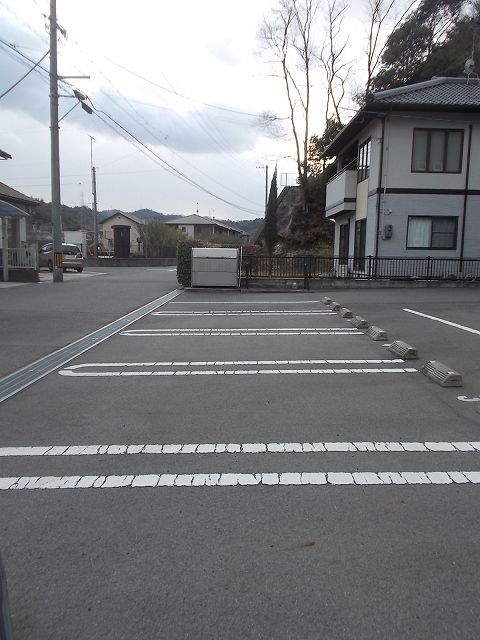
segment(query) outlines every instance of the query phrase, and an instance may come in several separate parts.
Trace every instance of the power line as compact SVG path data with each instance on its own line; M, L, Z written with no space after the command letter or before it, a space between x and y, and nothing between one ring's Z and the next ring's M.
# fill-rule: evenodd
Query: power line
M169 89L139 74L109 58L107 58L111 63L137 78L166 92L189 101L198 103L211 108L246 116L253 117L258 117L259 113L254 113L246 112L225 107L209 103L204 102L180 93L173 89Z
M211 191L192 179L165 160L121 124L106 112L98 109L94 105L90 99L89 101L93 109L96 114L100 113L106 116L112 122L124 132L124 134L117 131L115 131L125 138L125 134L131 138L139 145L149 153L158 159L167 172L171 173L183 181L217 199L235 208L250 214L253 215L261 214L261 211L253 210L231 202L225 199ZM107 123L103 118L99 118L104 122Z
M152 161L152 154L156 159L160 161L162 167L168 172L190 185L224 203L250 215L261 215L262 211L254 210L232 202L220 196L206 188L172 165L165 160L139 139L120 123L106 112L96 108L90 99L89 100L95 113L99 119L117 134L124 138L127 142L132 143L132 138L140 147L134 144L135 148L143 153ZM36 63L20 51L16 47L0 38L0 43L12 50L16 54L20 56L35 66L34 70L38 72L42 71L49 77L49 71L40 65L40 63ZM117 130L103 118L97 114L102 113L122 131ZM73 85L65 80L60 81L71 89L74 89Z
M168 136L165 134L165 139L160 139L155 133L143 116L132 106L129 100L117 91L119 95L141 119L143 123L135 118L115 100L110 95L105 92L103 92L116 106L126 113L149 134L162 145L169 149L170 152L191 167L207 178L236 196L256 206L258 204L226 186L202 170L173 149L171 145L168 144L167 140Z
M32 66L23 76L8 89L1 94L0 95L0 100L16 87L29 75L36 69L42 60L43 60L47 57L50 52L50 50L49 50L40 58L41 59Z

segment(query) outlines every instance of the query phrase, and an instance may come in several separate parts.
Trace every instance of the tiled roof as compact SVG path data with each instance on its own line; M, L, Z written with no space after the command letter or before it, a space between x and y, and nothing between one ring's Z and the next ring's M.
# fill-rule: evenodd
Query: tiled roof
M450 112L475 112L480 113L480 80L476 78L452 78L440 77L428 81L387 90L370 94L367 98L365 106L360 109L324 150L322 156L329 158L334 157L343 147L355 138L368 122L381 115L390 111L413 112L417 111Z
M0 183L0 198L4 199L6 198L13 201L20 202L24 204L34 205L38 205L39 202L20 192L12 188L1 182Z
M228 229L232 230L239 233L244 234L245 232L233 226L224 223L217 220L213 218L207 218L194 214L186 216L181 216L172 220L166 221L166 224L177 225L214 225Z
M372 101L367 103L367 109L373 101L375 104L402 105L418 105L424 106L431 105L451 107L480 107L480 81L476 78L435 78L429 81L380 92L374 93Z

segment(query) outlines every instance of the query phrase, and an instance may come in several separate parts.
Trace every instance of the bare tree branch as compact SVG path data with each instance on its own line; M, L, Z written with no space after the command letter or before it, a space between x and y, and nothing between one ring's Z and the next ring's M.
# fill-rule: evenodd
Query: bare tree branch
M352 62L342 60L347 47L347 39L341 40L344 16L348 7L344 0L328 0L326 17L327 23L327 33L319 56L325 72L326 79L327 99L325 111L325 126L331 117L330 107L332 104L334 115L337 121L341 122L341 104L345 94L345 85L352 70Z
M289 118L295 145L298 178L302 193L303 206L306 211L308 183L307 179L308 165L309 124L311 96L311 69L314 56L313 30L320 0L279 0L278 6L263 23L259 33L259 39L274 61L281 69L289 111Z
M399 0L368 0L367 5L368 30L366 54L367 56L367 78L365 88L365 96L370 92L373 78L378 68L382 56L386 48L387 40L384 36L385 29L388 23L390 32L393 32L399 25L405 17L418 2L418 0L410 0L406 6L399 15L395 16L393 14L394 9L399 5Z

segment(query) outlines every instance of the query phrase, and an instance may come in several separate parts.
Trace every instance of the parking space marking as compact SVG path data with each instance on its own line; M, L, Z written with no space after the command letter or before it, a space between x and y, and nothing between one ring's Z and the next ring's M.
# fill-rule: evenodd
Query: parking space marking
M451 326L458 329L478 335L480 335L480 330L478 330L462 325L437 317L422 313L408 308L404 308L403 311L413 314L435 321Z
M175 455L240 454L327 453L351 452L356 453L468 453L480 452L480 442L356 442L301 442L201 443L179 444L152 444L68 445L0 447L0 457L42 457L101 456L142 455Z
M95 363L68 367L59 371L60 375L69 377L169 377L216 376L227 376L231 375L240 376L265 375L306 375L381 374L418 373L417 369L408 367L402 368L336 368L314 369L310 368L300 369L205 369L201 370L187 369L159 370L143 370L133 371L129 368L134 367L149 366L138 363L128 363L119 366L114 363ZM94 368L99 367L119 368L115 371L85 371L85 368Z
M254 301L224 301L226 302L218 301L178 301L172 302L172 304L203 305L216 305L214 304L228 305L235 304L247 306L248 305L263 304L267 305L280 304L284 305L293 304L319 304L322 302L319 300L307 300L285 301L274 301L266 300L260 301L256 300Z
M17 476L0 478L0 490L42 490L65 489L161 488L172 487L278 486L384 486L411 485L441 485L480 484L480 471L420 471L348 472L327 472L209 473L176 474L107 475L65 476Z
M401 359L312 359L305 360L259 360L197 361L169 361L147 362L118 362L88 363L73 365L67 368L72 370L89 367L143 367L148 366L152 367L175 366L191 366L189 367L202 366L208 367L217 366L247 366L254 365L259 366L274 365L290 365L335 364L403 364L405 361Z
M178 317L207 316L237 316L260 315L285 315L289 316L332 315L336 315L336 313L332 311L316 310L294 311L274 310L241 310L237 311L225 310L226 311L186 312L173 313L167 312L152 312L152 316Z
M280 336L319 335L323 336L348 335L354 335L363 336L364 333L353 327L335 327L333 328L288 328L230 329L208 328L182 329L133 329L120 332L120 336L135 337L167 337L190 336L200 337L203 336L213 337L220 336Z

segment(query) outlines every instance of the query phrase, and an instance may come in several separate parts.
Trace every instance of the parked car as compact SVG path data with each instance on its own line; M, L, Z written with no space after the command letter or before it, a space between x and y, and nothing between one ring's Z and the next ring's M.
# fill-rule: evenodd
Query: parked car
M84 258L80 248L76 245L72 244L62 243L63 265L63 271L69 269L73 269L80 273L83 271L84 265ZM51 271L53 271L53 247L52 243L47 243L39 250L39 267L46 267Z

